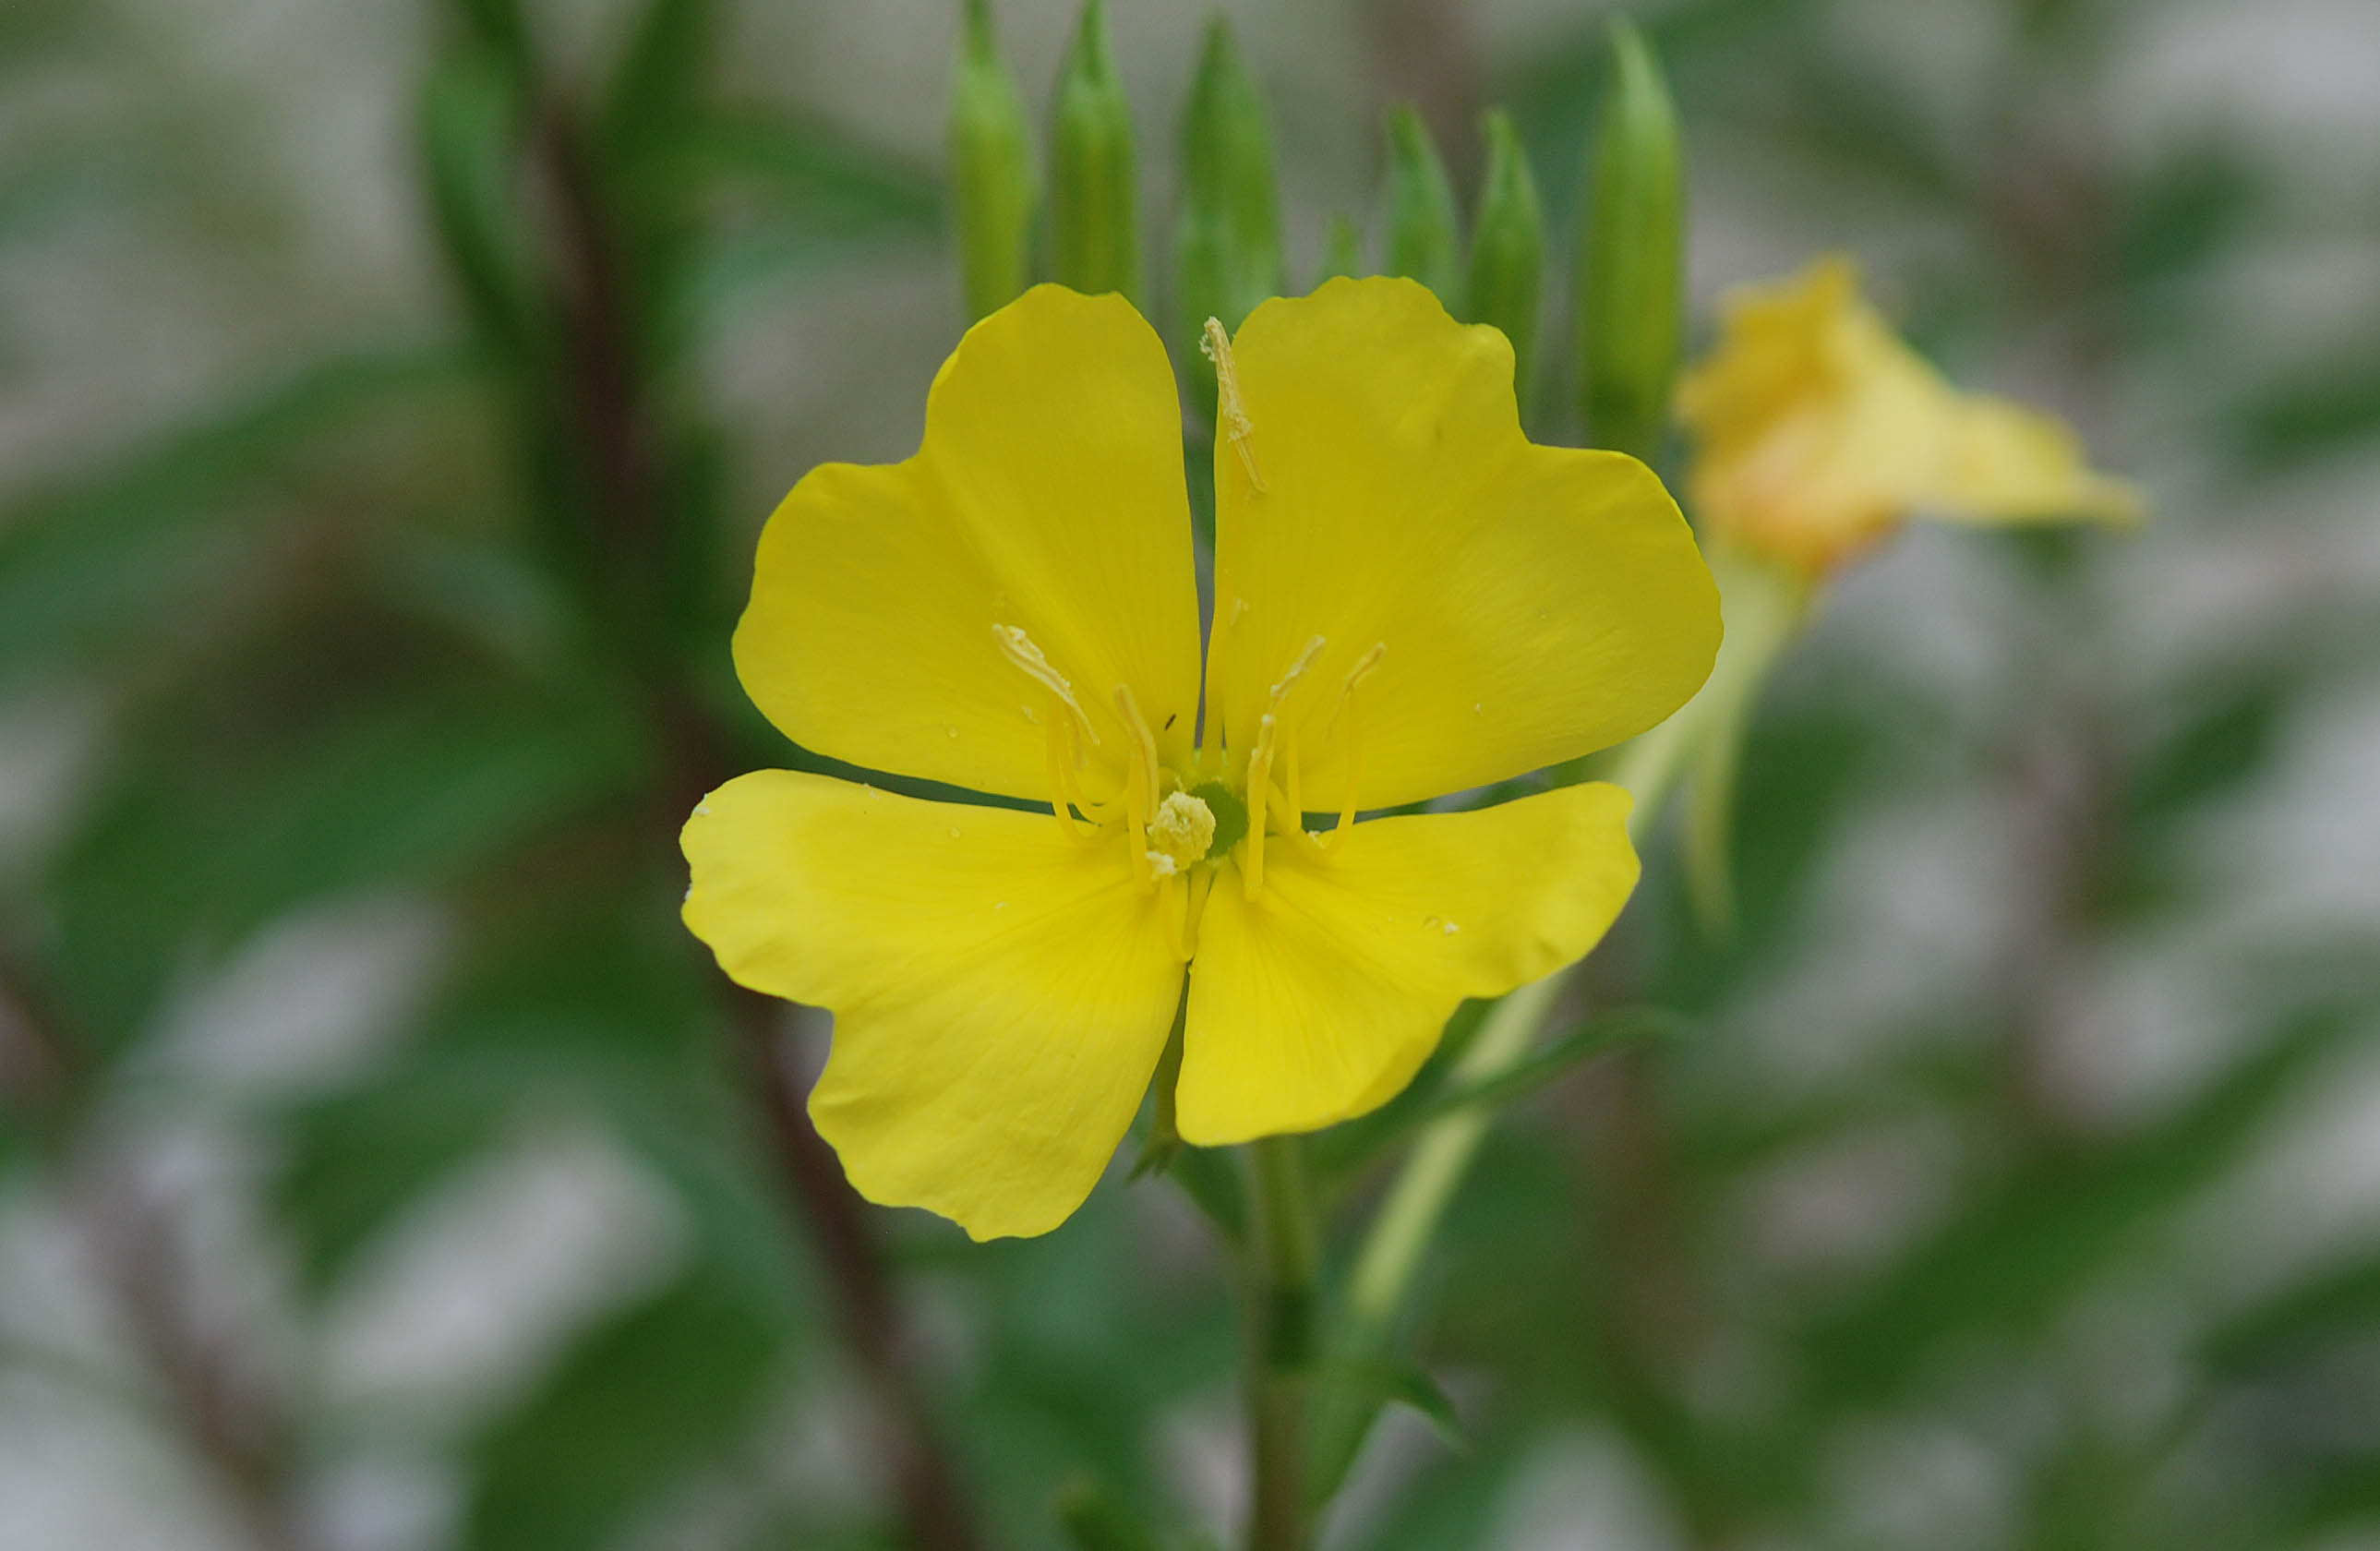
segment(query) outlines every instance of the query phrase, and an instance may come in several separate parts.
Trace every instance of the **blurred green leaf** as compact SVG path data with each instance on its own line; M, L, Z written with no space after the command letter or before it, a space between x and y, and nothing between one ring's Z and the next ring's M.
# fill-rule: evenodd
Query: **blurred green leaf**
M475 945L474 961L428 1012L407 1044L349 1089L301 1101L283 1115L283 1159L273 1192L281 1218L297 1234L302 1279L317 1290L338 1278L352 1259L424 1191L478 1155L528 1107L564 1098L597 1114L632 1096L640 1106L663 1106L706 1073L707 1000L675 941L655 944L619 923L590 922L512 941Z
M1658 1008L1628 1008L1599 1014L1548 1041L1519 1063L1495 1075L1467 1084L1418 1079L1390 1104L1317 1135L1309 1149L1309 1161L1318 1174L1337 1174L1362 1168L1377 1158L1381 1151L1444 1115L1476 1105L1499 1106L1513 1103L1531 1096L1583 1062L1629 1042L1688 1038L1696 1027L1691 1019Z
M1088 1475L1075 1477L1061 1487L1054 1508L1058 1521L1077 1551L1159 1551L1159 1541L1130 1506Z
M718 0L648 0L603 96L602 136L614 155L632 154L657 136L693 115L701 105L705 79L717 42L720 22Z
M481 336L516 363L539 359L551 326L534 258L536 252L524 200L522 153L528 128L520 79L500 56L480 48L453 55L435 63L420 99L419 136L430 208L450 274Z
M791 1333L696 1266L686 1278L601 1328L572 1351L527 1407L497 1423L472 1451L477 1481L464 1544L486 1551L577 1551L615 1541L635 1513L703 1468L723 1463L749 1436L788 1375Z
M1845 1404L1890 1393L1954 1335L1988 1327L2028 1326L2051 1313L2130 1245L2134 1231L2203 1188L2232 1164L2315 1060L2338 1048L2343 1024L2335 1015L2303 1016L2269 1045L2210 1083L2207 1091L2173 1116L2085 1156L2035 1161L1980 1196L1876 1284L1815 1329L1809 1348L1833 1404Z
M449 345L413 345L340 353L212 409L60 487L18 499L0 529L0 685L75 663L94 651L164 636L182 622L176 590L244 553L224 527L199 521L324 431L367 411L447 390L469 380L471 359Z
M2380 438L2380 338L2368 321L2360 325L2343 325L2337 331L2350 342L2237 395L2227 417L2237 454L2252 471L2270 474L2323 457L2345 454Z
M1416 1363L1389 1360L1366 1362L1337 1360L1324 1362L1315 1377L1322 1386L1341 1389L1376 1405L1402 1405L1427 1420L1451 1448L1468 1450L1473 1443L1453 1403L1433 1377Z
M594 804L630 789L641 776L641 750L619 716L599 709L570 713L446 695L361 709L271 747L247 745L211 754L173 742L130 766L91 812L54 867L53 898L60 934L55 954L61 991L104 1044L136 1035L171 978L185 964L220 953L274 915L298 904L351 891L438 886Z
M2235 1381L2301 1363L2348 1343L2367 1341L2380 1335L2380 1249L2289 1285L2226 1319L2202 1339L2201 1357L2219 1377Z

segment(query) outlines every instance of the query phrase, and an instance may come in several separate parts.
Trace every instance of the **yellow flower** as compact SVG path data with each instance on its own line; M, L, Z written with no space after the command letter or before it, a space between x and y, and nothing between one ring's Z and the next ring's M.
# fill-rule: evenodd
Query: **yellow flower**
M1976 522L2014 523L2081 518L2133 521L2142 506L2132 487L2090 470L2074 432L2058 420L2000 398L1959 394L1904 343L1860 296L1855 271L1848 261L1829 258L1784 283L1745 288L1726 300L1720 344L1679 386L1678 411L1698 444L1687 491L1706 528L1815 576L1886 535L1912 511Z
M1585 953L1615 916L1637 877L1618 788L1572 786L1470 812L1354 817L1496 782L1621 740L1666 718L1706 677L1719 636L1715 588L1673 503L1649 471L1625 456L1528 444L1514 412L1512 349L1493 329L1460 326L1416 284L1372 278L1258 307L1232 343L1209 324L1221 384L1213 642L1204 662L1176 390L1160 340L1123 298L1039 286L972 328L933 382L920 452L895 467L821 466L801 480L767 525L734 652L742 683L776 726L805 747L858 765L1035 804L1031 809L921 800L816 774L762 770L711 793L683 831L693 878L684 918L741 984L834 1011L834 1046L809 1109L864 1195L943 1213L978 1238L1049 1230L1084 1200L1129 1125L1160 1056L1189 975L1176 1123L1186 1141L1209 1145L1322 1127L1380 1104L1407 1083L1461 999L1499 995Z

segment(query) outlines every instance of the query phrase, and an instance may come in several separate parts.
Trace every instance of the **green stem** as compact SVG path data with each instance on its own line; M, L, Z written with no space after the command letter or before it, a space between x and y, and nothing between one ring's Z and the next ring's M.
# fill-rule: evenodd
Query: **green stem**
M1249 1149L1257 1217L1252 1280L1248 1386L1253 1488L1248 1533L1249 1551L1305 1551L1311 1541L1306 1484L1306 1400L1313 1354L1318 1233L1301 1137L1279 1136L1257 1140Z
M1350 1281L1342 1337L1348 1358L1358 1363L1373 1361L1386 1349L1406 1307L1421 1262L1485 1137L1492 1117L1492 1105L1459 1109L1430 1124L1418 1138L1383 1200L1358 1254ZM1496 1004L1449 1078L1457 1089L1497 1077L1526 1059L1573 971L1566 970L1514 990ZM1612 777L1637 799L1628 825L1633 839L1648 830L1694 756L1702 724L1690 708L1628 745ZM1329 1408L1320 1428L1313 1474L1317 1502L1329 1500L1353 1464L1378 1410L1378 1401L1358 1394Z

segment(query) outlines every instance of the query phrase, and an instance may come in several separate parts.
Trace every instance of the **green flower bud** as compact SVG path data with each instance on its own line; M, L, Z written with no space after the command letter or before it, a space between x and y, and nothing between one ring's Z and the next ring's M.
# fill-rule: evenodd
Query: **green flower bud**
M1390 273L1415 278L1429 287L1451 310L1457 304L1456 287L1460 280L1459 216L1451 185L1434 141L1425 123L1411 106L1392 108L1388 120L1390 152L1387 185Z
M1465 314L1470 321L1495 325L1507 336L1515 354L1515 389L1524 413L1533 394L1545 249L1545 226L1541 201L1526 156L1509 115L1500 109L1488 112L1482 122L1488 154L1478 210L1473 229Z
M1649 458L1658 450L1666 418L1681 340L1683 236L1681 146L1677 119L1658 64L1640 34L1623 19L1614 19L1610 31L1612 71L1599 118L1579 256L1580 407L1590 442Z
M950 104L948 153L962 268L963 298L968 321L978 320L1019 295L1028 285L1035 196L1028 128L1020 96L994 41L989 0L966 0Z
M1111 52L1100 0L1087 0L1056 87L1053 111L1050 230L1052 268L1057 281L1085 293L1120 292L1138 303L1141 277L1134 135L1130 115Z
M1317 286L1330 278L1360 276L1368 273L1363 252L1363 236L1357 223L1346 214L1331 216L1326 230L1320 265L1315 283Z
M1207 318L1213 317L1233 330L1256 305L1281 289L1282 275L1278 191L1272 146L1260 95L1241 60L1228 21L1219 14L1212 19L1183 124L1184 181L1177 229L1177 303L1183 355L1198 384L1197 401L1210 402L1214 390L1214 368L1199 348Z

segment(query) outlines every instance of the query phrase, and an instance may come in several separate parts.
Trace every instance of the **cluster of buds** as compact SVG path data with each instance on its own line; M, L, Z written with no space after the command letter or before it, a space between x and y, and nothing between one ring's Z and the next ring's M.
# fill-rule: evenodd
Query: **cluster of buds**
M966 0L952 104L950 158L965 307L970 321L994 310L1040 276L1088 292L1119 291L1152 316L1165 316L1202 412L1214 406L1214 370L1198 346L1209 317L1230 329L1287 284L1273 141L1264 102L1223 17L1211 20L1181 122L1181 185L1170 241L1167 308L1153 309L1145 276L1132 117L1112 57L1101 0L1087 0L1052 91L1046 180L1037 167L1023 99L997 48L988 0ZM1682 336L1682 175L1676 119L1649 48L1623 20L1612 28L1612 66L1592 155L1575 262L1578 325L1572 359L1581 417L1596 442L1648 456L1660 441ZM1468 226L1430 128L1410 106L1387 115L1381 271L1427 284L1456 316L1500 329L1516 353L1516 391L1526 413L1538 388L1548 241L1542 200L1517 128L1500 108L1483 115L1484 167ZM1343 213L1330 221L1314 281L1372 273L1361 224Z

